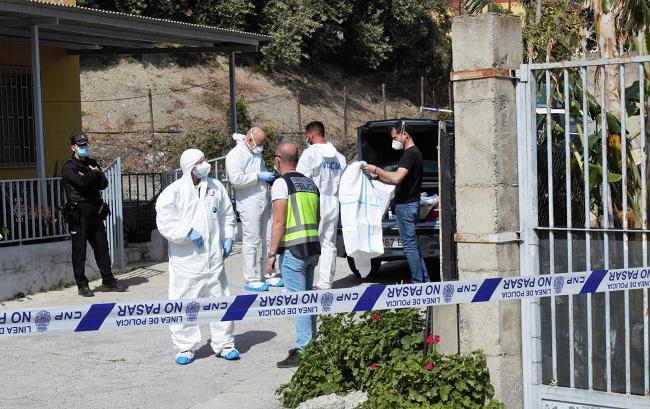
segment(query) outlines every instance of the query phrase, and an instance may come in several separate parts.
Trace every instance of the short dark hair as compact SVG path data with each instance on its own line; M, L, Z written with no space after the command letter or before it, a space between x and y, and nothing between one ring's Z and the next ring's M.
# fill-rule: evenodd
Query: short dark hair
M307 133L315 131L316 132L323 136L325 136L325 127L323 123L319 121L313 121L306 125L305 129Z
M395 122L393 126L399 134L405 132L411 135L412 128L408 123L407 121L403 120L399 120Z

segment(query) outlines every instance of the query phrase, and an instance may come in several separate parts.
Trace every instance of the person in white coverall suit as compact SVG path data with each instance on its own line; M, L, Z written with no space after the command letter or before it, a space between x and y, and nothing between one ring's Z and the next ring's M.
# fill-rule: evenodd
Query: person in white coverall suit
M236 207L240 217L242 229L242 243L243 273L246 281L245 289L249 291L260 292L268 290L269 286L282 287L283 283L279 277L266 277L266 283L262 277L265 257L268 251L270 239L271 218L269 194L269 185L276 177L273 173L267 171L262 155L264 143L266 136L262 128L252 127L246 135L236 134L232 136L238 144L226 155L226 169L228 180L235 189L235 195ZM261 240L262 252L258 255L257 250Z
M314 121L306 126L307 147L300 157L296 170L312 180L317 186L320 192L320 211L319 238L321 246L321 252L316 283L317 289L330 289L335 275L336 259L336 239L339 215L339 190L340 178L347 165L345 157L337 151L331 143L325 141L325 128L322 122Z
M169 268L169 299L180 299L229 296L228 283L224 268L224 260L231 253L235 229L235 217L230 200L224 187L219 181L208 177L210 166L201 151L196 149L188 149L181 155L180 162L183 176L163 190L156 203L157 226L162 236L168 240ZM195 350L201 342L201 335L198 323L189 323L170 325L174 347L179 351L175 358L177 364L186 364L192 362ZM217 355L228 360L238 359L239 351L235 348L233 334L234 326L232 322L210 322L212 348ZM191 320L189 314L183 320Z

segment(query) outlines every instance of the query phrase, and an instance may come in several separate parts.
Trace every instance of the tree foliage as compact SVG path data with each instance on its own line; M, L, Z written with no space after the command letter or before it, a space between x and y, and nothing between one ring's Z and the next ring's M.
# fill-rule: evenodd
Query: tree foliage
M451 49L449 34L451 22L442 0L206 0L79 0L78 5L148 16L239 29L273 35L273 39L262 47L263 63L266 68L275 69L287 66L298 66L313 59L331 61L345 65L361 74L377 72L396 72L403 77L413 74L435 76L446 75L450 67Z
M588 47L586 40L589 28L590 18L588 11L582 7L581 2L574 0L548 0L543 3L542 15L539 22L535 22L535 1L529 0L523 2L526 11L524 26L525 53L524 60L539 61L561 61L570 59L578 52L583 51Z

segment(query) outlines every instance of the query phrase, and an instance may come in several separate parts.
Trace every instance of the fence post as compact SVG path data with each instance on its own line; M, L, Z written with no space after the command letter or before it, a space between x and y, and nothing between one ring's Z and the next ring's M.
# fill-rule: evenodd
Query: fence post
M424 82L424 76L421 76L420 79L420 107L426 106L425 105L425 101Z
M343 88L343 102L344 116L343 114L344 120L344 136L346 139L348 135L348 131L347 106L347 88L345 85Z
M153 113L152 92L150 88L148 90L149 112L150 125L152 138L152 146L155 151L156 147L156 142L154 120ZM155 167L157 163L156 156L154 153L154 165Z
M298 91L296 91L295 94L296 103L297 107L297 112L298 126L297 131L299 135L302 133L302 126L301 109L301 105Z
M387 113L386 94L385 83L382 83L382 97L383 111L384 119L387 119Z

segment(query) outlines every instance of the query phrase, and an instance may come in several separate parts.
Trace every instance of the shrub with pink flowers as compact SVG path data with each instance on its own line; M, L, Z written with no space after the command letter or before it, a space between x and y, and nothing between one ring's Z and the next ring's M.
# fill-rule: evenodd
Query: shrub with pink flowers
M317 335L303 352L299 365L290 382L279 387L277 392L283 405L293 409L304 401L323 395L334 393L342 395L355 390L368 391L368 400L360 407L365 409L394 408L503 408L502 403L492 399L494 392L487 367L484 352L478 351L468 354L443 355L435 349L444 339L440 334L423 334L424 319L421 311L414 309L401 309L392 311L373 311L358 315L352 313L324 316Z

